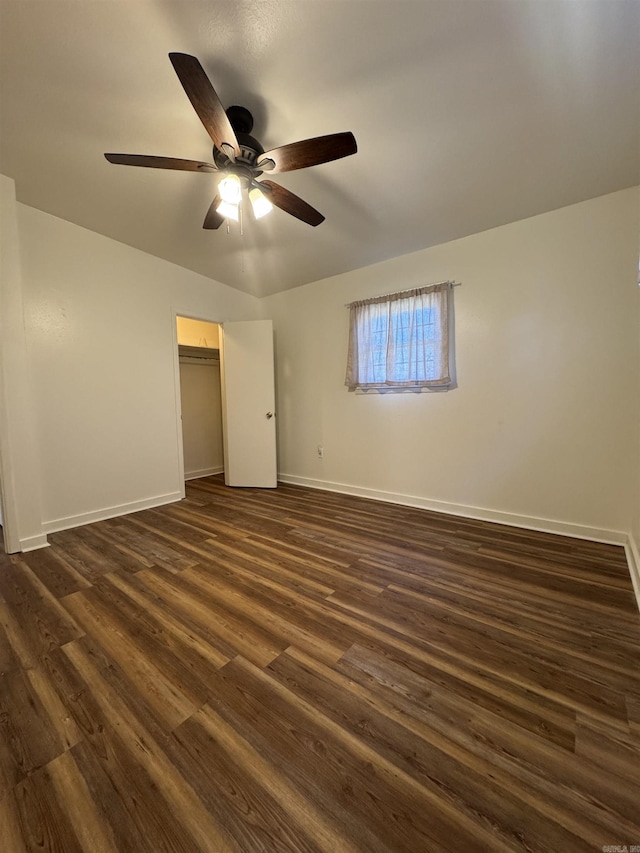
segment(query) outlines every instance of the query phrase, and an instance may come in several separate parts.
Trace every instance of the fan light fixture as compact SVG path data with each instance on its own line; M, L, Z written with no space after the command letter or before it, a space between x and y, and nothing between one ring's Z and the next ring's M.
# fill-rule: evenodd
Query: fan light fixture
M215 210L222 216L239 222L239 210L242 199L242 182L236 174L229 174L220 180L218 187L220 202ZM272 204L258 188L254 186L249 192L249 198L254 216L259 219L268 214L273 208Z
M222 200L216 209L223 217L229 218L235 221L239 221L239 205Z
M230 174L222 179L218 185L218 191L222 201L232 205L238 205L241 200L241 183L239 178L235 174Z
M261 218L271 212L273 205L258 188L254 187L249 191L249 197L252 207L253 213L256 219Z

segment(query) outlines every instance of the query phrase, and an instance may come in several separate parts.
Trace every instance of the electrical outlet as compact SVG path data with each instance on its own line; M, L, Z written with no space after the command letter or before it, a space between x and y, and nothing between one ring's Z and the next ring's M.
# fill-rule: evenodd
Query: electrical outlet
M324 448L322 445L318 445L317 448L317 455L320 459L324 458Z

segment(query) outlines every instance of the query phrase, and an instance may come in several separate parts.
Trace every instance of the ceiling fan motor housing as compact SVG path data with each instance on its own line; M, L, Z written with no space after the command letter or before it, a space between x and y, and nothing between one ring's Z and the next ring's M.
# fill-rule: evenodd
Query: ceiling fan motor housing
M236 136L241 153L235 157L237 166L248 166L252 171L252 177L262 173L254 169L259 157L264 153L264 148L250 133L253 127L253 116L247 108L235 104L225 110ZM228 169L233 166L233 162L225 152L213 145L213 156L216 166L220 169ZM238 174L242 177L243 169Z

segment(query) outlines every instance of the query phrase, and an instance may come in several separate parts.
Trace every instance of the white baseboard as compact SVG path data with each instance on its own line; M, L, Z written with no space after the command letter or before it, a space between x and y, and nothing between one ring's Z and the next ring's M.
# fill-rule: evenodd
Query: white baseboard
M108 519L163 505L181 500L183 496L181 492L174 492L128 503L105 508L72 516L55 519L43 522L42 527L45 532L51 533L89 524L94 522Z
M632 534L629 534L627 543L625 546L626 555L632 582L639 610L640 610L640 549Z
M20 548L20 552L26 552L46 547L50 544L48 543L46 533L43 533L32 536L23 538L19 540Z
M279 480L286 483L358 496L381 501L425 509L445 514L486 521L543 532L545 532L609 544L626 545L629 539L627 532L597 528L537 517L526 516L500 511L401 494L296 476L282 473L277 476Z
M185 480L197 479L222 473L224 472L224 467L221 465L210 468L198 470L191 472L185 472Z

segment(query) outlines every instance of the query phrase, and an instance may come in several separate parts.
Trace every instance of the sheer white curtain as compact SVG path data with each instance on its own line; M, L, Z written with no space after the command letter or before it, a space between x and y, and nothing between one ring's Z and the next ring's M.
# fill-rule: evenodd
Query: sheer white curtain
M449 304L451 283L447 282L352 303L350 307L350 331L347 370L345 384L351 388L445 386L451 383L449 364Z

